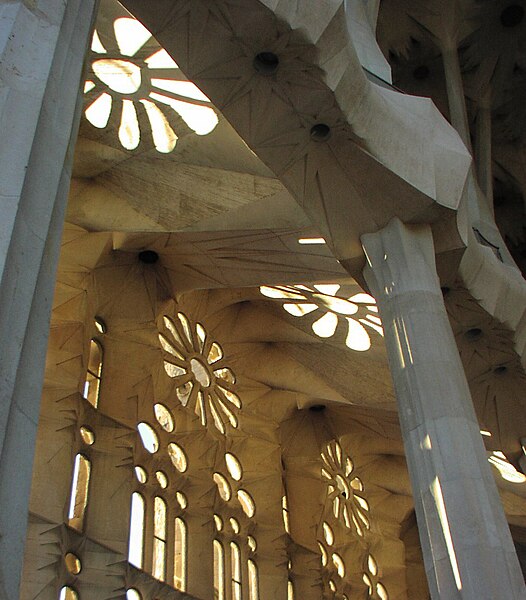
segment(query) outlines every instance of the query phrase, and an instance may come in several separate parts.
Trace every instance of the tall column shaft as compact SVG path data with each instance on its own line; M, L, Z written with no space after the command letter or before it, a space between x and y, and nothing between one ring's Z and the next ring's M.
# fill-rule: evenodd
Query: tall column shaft
M383 324L389 361L398 403L401 424L428 580L433 599L514 600L526 598L526 589L480 433L467 382L446 312L436 271L433 242L429 226L406 226L395 218L382 231L362 236L362 242L369 261L363 274L377 300Z
M3 341L0 347L0 600L16 600L18 593L26 529L31 476L52 298L65 208L69 186L72 154L71 143L76 136L81 106L79 95L82 71L96 0L83 0L24 2L16 0L0 5L0 140L0 208L2 215L0 226L0 333Z

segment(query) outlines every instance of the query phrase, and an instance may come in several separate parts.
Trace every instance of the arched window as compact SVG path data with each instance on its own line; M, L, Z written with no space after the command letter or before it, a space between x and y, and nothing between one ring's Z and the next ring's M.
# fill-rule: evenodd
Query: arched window
M77 600L80 598L79 597L76 591L72 588L68 586L65 586L61 588L59 595L59 600Z
M182 591L186 591L186 571L187 549L187 531L186 524L181 517L176 517L175 521L174 542L174 587Z
M294 589L293 582L289 579L287 583L287 600L294 600L295 596L294 593Z
M88 362L88 366L84 385L83 396L87 400L97 409L99 398L103 359L103 349L101 344L95 339L91 339L90 342Z
M88 458L79 453L75 458L70 498L70 502L68 514L68 525L80 531L84 530L83 529L85 513L88 501L89 483L91 471L91 464Z
M219 540L215 539L213 543L214 565L214 600L225 600L225 564L224 549L222 544Z
M129 543L128 554L128 561L138 568L142 568L143 562L144 518L145 520L145 504L143 496L137 492L132 493L131 507Z
M252 559L248 559L248 584L249 600L259 600L259 593L258 572L257 567L255 563Z
M231 560L231 573L232 595L232 600L241 600L242 594L241 567L241 555L239 547L235 542L230 542Z
M154 499L154 530L153 547L152 570L152 574L157 580L165 581L166 563L166 516L167 510L166 503L161 497L157 496Z

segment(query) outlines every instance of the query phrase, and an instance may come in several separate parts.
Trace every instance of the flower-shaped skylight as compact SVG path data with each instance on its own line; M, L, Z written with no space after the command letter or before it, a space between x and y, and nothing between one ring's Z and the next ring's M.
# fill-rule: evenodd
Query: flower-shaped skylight
M338 442L333 441L326 445L321 455L323 463L321 473L327 484L328 497L331 501L334 515L338 519L349 529L354 529L359 536L363 537L366 530L370 529L369 504L363 496L364 485L361 479L354 475L354 465L350 457L346 456Z
M177 398L182 405L192 407L204 426L212 422L221 433L225 434L227 422L235 428L239 425L236 413L241 407L241 400L234 390L235 374L225 363L223 349L217 342L212 340L201 323L193 325L183 313L179 312L174 320L165 315L164 324L167 330L167 335L160 333L159 338L162 347L167 354L164 363L165 372L175 381Z
M284 309L294 317L304 317L311 315L312 322L311 327L314 333L320 338L330 338L334 336L338 327L346 327L346 344L348 348L358 351L367 351L371 345L371 341L367 328L371 329L383 336L383 331L374 298L364 293L356 293L349 296L341 295L344 289L338 284L319 284L310 286L305 285L265 287L260 287L261 293L267 297L282 300Z
M101 129L106 128L112 116L118 129L119 141L124 149L133 150L138 147L145 132L141 132L141 123L149 122L153 144L158 152L167 153L172 152L181 133L188 133L188 128L199 135L207 135L217 126L218 118L207 97L191 82L187 81L172 58L158 44L147 29L137 19L127 16L118 18L108 25L100 23L94 33L91 47L92 55L89 75L84 87L87 105L85 116L92 125Z

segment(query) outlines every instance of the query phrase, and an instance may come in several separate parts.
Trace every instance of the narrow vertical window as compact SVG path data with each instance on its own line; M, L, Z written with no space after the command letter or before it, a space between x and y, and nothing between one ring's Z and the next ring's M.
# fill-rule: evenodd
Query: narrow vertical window
M166 545L166 503L162 498L157 496L154 500L154 530L153 549L152 572L152 576L161 581L165 581Z
M101 375L102 371L103 355L103 350L101 345L97 340L93 339L90 342L87 373L84 386L83 397L87 400L97 409L99 399Z
M186 568L187 546L187 530L185 522L178 516L175 520L174 551L174 587L182 591L186 591Z
M258 574L257 567L254 561L248 558L248 584L249 600L259 600L259 591Z
M225 559L223 546L219 540L214 540L213 544L214 556L214 600L225 600Z
M83 531L84 520L88 497L89 484L91 469L91 463L83 454L77 454L75 459L68 516L68 524L79 531Z
M241 559L239 546L234 542L230 542L231 558L231 572L232 594L232 600L241 600L242 594L241 571Z
M144 498L137 491L132 494L131 507L128 557L128 562L138 568L142 568L143 558L144 519L145 515L145 507Z
M286 533L290 534L290 523L288 503L288 499L286 494L285 493L282 497L282 512L283 522Z
M295 597L294 592L294 588L293 583L289 578L287 585L287 600L294 600Z

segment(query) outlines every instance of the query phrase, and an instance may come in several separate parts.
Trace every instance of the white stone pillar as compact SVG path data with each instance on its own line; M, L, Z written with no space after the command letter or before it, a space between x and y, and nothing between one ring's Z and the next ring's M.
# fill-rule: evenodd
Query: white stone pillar
M12 0L0 3L0 335L2 341L0 348L0 600L17 599L23 556L32 466L55 274L70 177L72 142L76 136L81 104L79 93L83 67L96 0Z
M526 599L524 582L492 473L487 460L465 375L447 316L436 271L433 241L429 226L407 226L395 218L381 231L363 236L362 241L368 261L363 274L377 301L382 318L389 361L398 403L401 424L428 580L433 599L508 600Z

